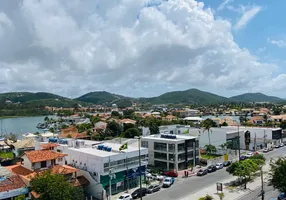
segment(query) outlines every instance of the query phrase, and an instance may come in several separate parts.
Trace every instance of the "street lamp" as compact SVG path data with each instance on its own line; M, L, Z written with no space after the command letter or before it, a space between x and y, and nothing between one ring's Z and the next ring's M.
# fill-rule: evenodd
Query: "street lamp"
M141 168L141 136L136 136L133 138L138 139L138 143L139 157L139 172L140 186L140 200L142 200L142 183Z
M264 192L265 194L264 190L263 177L263 170L262 169L263 165L260 165L261 179L261 199L264 200Z
M115 179L116 174L115 176L114 171L114 169L112 168L110 169L109 170L109 200L111 200L112 192L112 179Z

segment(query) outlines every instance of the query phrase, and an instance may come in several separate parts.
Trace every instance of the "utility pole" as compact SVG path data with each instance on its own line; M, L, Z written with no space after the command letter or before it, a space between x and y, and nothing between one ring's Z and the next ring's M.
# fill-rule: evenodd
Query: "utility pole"
M193 171L195 174L196 168L196 140L194 140L193 145Z
M239 162L240 160L241 155L240 150L240 141L239 128L239 124L238 127L238 137L237 135L238 141L238 148L239 158Z
M266 133L264 129L264 148L266 148L267 147L266 142L266 136L267 138Z
M263 174L262 165L260 166L261 176L261 199L264 200L264 189L263 178Z
M128 170L128 159L126 155L126 162L127 176L127 193L129 189L129 183Z
M142 191L142 181L141 166L141 138L140 136L136 136L133 138L138 139L138 143L139 157L139 172L140 174L139 173L140 185L140 191ZM140 200L142 200L142 193L140 193Z
M255 132L254 145L254 151L256 151L256 145L257 147L256 142L256 134Z
M112 192L112 180L114 177L114 175L112 171L113 171L112 167L110 170L109 168L109 200L111 200Z

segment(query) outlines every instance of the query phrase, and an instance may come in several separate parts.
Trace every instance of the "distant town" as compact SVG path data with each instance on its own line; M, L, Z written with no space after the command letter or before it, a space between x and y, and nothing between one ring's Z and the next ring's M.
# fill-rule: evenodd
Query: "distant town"
M109 106L100 104L84 106L78 103L70 107L42 106L34 109L40 109L49 114L44 120L35 125L39 131L21 134L17 133L2 133L0 140L1 186L7 190L0 192L0 199L24 198L22 199L55 198L40 188L38 184L43 184L51 179L62 184L58 177L62 177L72 188L72 192L76 193L79 199L131 199L140 198L156 200L165 195L167 200L170 188L179 188L180 181L185 180L187 184L194 184L195 179L199 182L204 180L193 178L203 176L210 177L210 183L214 184L221 180L213 177L212 172L221 173L223 168L229 169L229 175L224 173L220 176L228 179L230 175L238 176L230 167L236 162L261 161L265 164L265 158L283 149L286 125L286 105L270 102L258 102L246 103L240 102L205 105L162 104L144 105L133 102L131 106L123 107L113 103ZM194 200L195 185L193 189L180 192ZM258 170L256 162L250 162L254 174ZM6 109L15 102L5 99ZM17 111L14 104L10 109Z

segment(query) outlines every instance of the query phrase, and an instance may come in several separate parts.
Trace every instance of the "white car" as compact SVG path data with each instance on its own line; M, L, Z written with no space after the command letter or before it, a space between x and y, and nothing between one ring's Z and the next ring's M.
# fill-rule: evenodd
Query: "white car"
M164 178L164 176L160 175L156 175L156 178L155 179L159 181L163 180Z
M152 174L147 172L146 172L145 176L150 179L153 179L154 178Z
M132 200L132 198L131 194L123 194L116 200Z
M255 154L253 152L250 152L245 155L248 159L249 158L251 157Z
M164 179L163 183L163 187L170 187L173 183L173 181L171 177L168 177Z
M216 166L217 169L222 169L224 167L223 164L224 163L217 163Z

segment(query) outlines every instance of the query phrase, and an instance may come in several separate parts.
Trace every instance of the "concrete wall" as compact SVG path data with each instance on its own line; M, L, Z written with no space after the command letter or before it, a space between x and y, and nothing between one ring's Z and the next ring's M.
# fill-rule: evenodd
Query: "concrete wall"
M28 169L32 169L32 164L29 159L28 159L26 155L22 155L24 156L22 157L24 161L23 164L24 162L24 167L26 167Z

